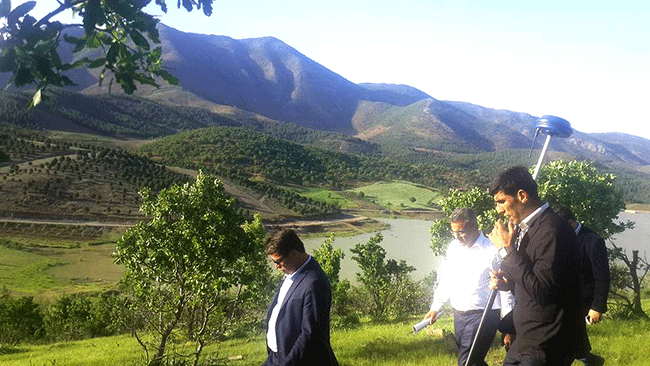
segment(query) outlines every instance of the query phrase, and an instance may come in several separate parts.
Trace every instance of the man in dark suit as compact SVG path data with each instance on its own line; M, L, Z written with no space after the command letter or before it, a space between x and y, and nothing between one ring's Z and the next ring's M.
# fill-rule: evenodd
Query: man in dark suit
M271 236L266 245L266 251L276 267L285 274L281 287L274 297L267 315L267 358L263 365L338 365L330 344L330 324L331 290L329 281L316 260L307 254L302 242L293 230L283 229Z
M489 236L503 258L500 271L492 273L491 287L501 290L513 290L515 297L513 320L517 336L504 359L504 365L541 365L556 366L571 365L576 345L576 337L581 319L579 312L578 272L579 264L578 243L574 232L569 224L548 208L548 203L543 203L539 198L536 183L525 167L513 167L501 173L490 188L498 213L508 219L507 226L498 221Z
M602 314L607 311L607 301L610 284L610 275L609 264L605 242L597 233L578 222L576 216L569 207L557 206L552 209L568 222L575 231L577 235L582 263L580 275L581 299L581 315L586 317L590 325L602 321ZM588 366L598 366L604 364L604 358L591 353L591 346L585 329L583 344L578 349L576 357Z

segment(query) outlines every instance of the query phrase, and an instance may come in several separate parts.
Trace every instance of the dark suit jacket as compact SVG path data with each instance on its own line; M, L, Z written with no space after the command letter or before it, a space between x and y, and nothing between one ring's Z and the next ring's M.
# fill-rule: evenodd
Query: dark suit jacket
M315 259L311 258L304 268L294 275L293 282L286 295L276 323L276 330L278 349L276 362L272 362L270 356L264 365L338 365L330 343L330 323L331 291L330 284L325 274ZM268 322L272 311L278 300L277 291L268 312L266 322L268 330Z
M546 360L546 365L556 365L565 364L565 360L572 359L571 355L577 345L575 337L580 325L578 275L579 267L578 244L574 230L550 209L546 209L531 224L521 242L519 249L510 253L504 258L501 267L509 281L513 281L516 302L513 311L513 319L517 337L508 354L520 358L529 357Z
M580 247L580 254L583 261L583 267L581 281L583 311L593 309L599 312L603 313L607 311L607 301L610 284L610 273L606 247L604 240L596 233L583 225L578 233L578 240Z

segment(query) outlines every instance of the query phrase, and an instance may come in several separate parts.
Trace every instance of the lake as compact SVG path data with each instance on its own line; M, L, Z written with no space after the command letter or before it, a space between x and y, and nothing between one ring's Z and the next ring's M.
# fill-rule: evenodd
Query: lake
M429 230L432 225L431 221L411 219L380 219L390 225L390 229L382 231L384 239L380 244L386 249L388 259L404 260L410 265L415 267L414 278L421 279L439 266L441 259L434 256L430 248L430 235ZM618 235L613 239L616 244L628 250L628 254L633 250L640 250L640 256L644 255L645 249L650 247L650 213L636 213L622 212L618 218L622 221L630 220L635 222L635 228ZM345 256L341 264L341 277L356 283L355 274L358 270L356 262L352 260L352 254L349 250L359 243L365 243L376 233L368 233L350 237L337 237L333 243L334 247L343 249ZM325 238L309 238L303 240L308 252L318 247L324 242Z

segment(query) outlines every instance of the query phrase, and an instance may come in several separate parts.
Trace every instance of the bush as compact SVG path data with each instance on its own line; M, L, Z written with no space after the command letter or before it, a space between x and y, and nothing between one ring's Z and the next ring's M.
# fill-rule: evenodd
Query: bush
M122 320L124 303L119 293L115 291L109 291L98 295L78 294L64 295L45 308L43 320L47 339L53 341L66 341L114 335L125 331Z
M27 341L31 341L40 338L43 334L43 320L38 305L34 303L32 297L25 297L15 298L11 297L7 289L4 287L0 293L0 343L12 345Z

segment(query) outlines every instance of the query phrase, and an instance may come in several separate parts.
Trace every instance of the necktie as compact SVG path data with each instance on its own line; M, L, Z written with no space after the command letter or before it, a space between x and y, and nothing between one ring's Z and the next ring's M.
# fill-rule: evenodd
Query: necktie
M515 231L513 236L515 239L515 246L516 250L519 250L520 245L523 238L524 234L520 227L518 226L516 226Z

